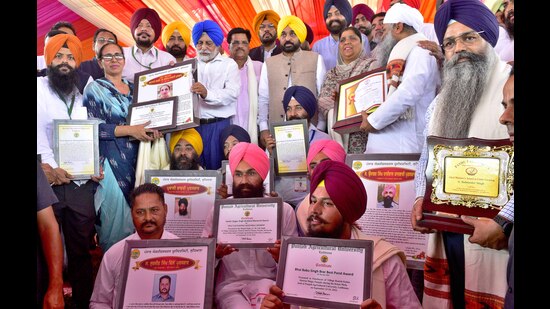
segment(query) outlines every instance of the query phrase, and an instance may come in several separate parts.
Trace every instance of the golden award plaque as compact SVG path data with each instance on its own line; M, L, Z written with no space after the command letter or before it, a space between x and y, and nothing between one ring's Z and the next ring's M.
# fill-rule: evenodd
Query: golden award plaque
M496 140L488 140L475 138L461 139L448 139L429 135L428 140L429 157L426 172L426 192L424 196L423 206L424 218L418 223L421 226L439 230L468 234L473 233L473 228L462 221L459 215L493 218L504 206L508 201L513 191L514 166L514 149L512 144L508 139Z

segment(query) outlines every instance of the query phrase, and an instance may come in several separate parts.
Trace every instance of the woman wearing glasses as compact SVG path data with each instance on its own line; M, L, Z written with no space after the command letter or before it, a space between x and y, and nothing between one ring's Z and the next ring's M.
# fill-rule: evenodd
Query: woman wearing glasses
M125 59L122 47L115 43L108 43L102 46L98 54L99 65L104 71L105 77L96 80L87 85L84 91L83 105L87 107L89 117L105 121L99 125L99 144L100 160L104 171L105 177L100 183L95 196L95 206L101 221L100 225L96 226L100 245L104 252L113 244L132 233L134 229L130 213L128 198L130 192L134 187L139 141L151 141L162 136L157 130L145 128L150 122L139 125L127 125L126 120L128 113L128 106L132 103L133 84L127 80L122 78L122 73L125 63ZM133 136L136 140L130 141L129 136Z

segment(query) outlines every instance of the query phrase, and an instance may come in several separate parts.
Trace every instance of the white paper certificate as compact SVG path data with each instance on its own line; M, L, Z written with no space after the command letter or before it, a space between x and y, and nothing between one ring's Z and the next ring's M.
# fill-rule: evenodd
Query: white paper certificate
M295 173L307 173L307 163L306 159L307 155L307 146L309 143L306 126L306 125L295 120L287 122L289 124L271 124L273 133L276 143L276 159L277 175Z
M384 102L385 94L384 84L385 73L377 73L369 76L360 81L355 91L354 101L356 112L365 111L369 114L373 112L378 106Z
M98 123L96 120L54 120L54 156L59 166L77 179L87 179L94 175L99 175Z
M155 100L155 103L145 104L135 104L131 105L131 110L130 125L136 125L151 121L151 123L145 128L151 128L174 127L175 125L173 121L174 120L175 104L177 100L172 99L168 100L162 101Z

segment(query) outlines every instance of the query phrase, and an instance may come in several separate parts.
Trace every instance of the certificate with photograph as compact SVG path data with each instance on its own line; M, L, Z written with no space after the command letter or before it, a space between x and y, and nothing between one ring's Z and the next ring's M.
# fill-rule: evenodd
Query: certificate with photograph
M491 140L474 138L460 139L448 139L435 136L427 136L429 154L426 175L427 180L423 203L424 219L417 223L422 226L444 231L468 234L473 234L473 227L465 223L460 219L460 215L493 218L507 203L513 191L514 168L514 148L509 139Z
M151 122L146 128L159 130L164 133L176 128L176 118L178 97L169 97L171 98L154 100L140 103L134 103L129 106L127 121L128 125L136 125L145 123L150 120Z
M121 282L115 302L115 308L121 309L154 308L212 308L213 300L215 257L215 238L199 238L197 239L165 239L143 240L126 240L122 261Z
M165 229L181 238L193 238L200 237L208 215L210 211L214 206L214 202L218 197L216 191L221 183L221 172L216 170L202 170L198 171L182 170L145 170L145 182L153 183L163 188L164 192L165 202L168 208Z
M226 184L227 188L227 194L232 197L233 193L233 176L231 172L228 160L222 160L222 165L221 169L222 175L222 182ZM269 157L270 163L270 168L263 183L264 191L267 194L274 190L274 159Z
M363 301L371 297L372 283L372 267L374 244L372 240L359 240L305 237L297 237L283 236L277 274L276 285L282 288L285 293L283 302L289 304L321 308L358 308Z
M215 204L213 222L213 234L216 238L218 243L229 244L237 248L265 248L269 246L273 246L276 240L280 239L281 231L282 197L267 197L265 198L258 198L224 199L216 200Z
M54 148L54 158L59 167L63 169L73 176L75 180L80 179L90 179L91 176L99 176L100 172L99 161L99 120L68 120L54 119L54 130L53 134Z
M423 270L427 250L428 234L422 234L415 231L411 228L410 221L412 210L416 195L414 180L420 154L351 154L346 156L346 164L356 172L364 186L368 197L365 213L356 222L364 234L382 237L402 250L405 254L407 261L407 268Z
M135 83L134 90L133 103L139 103L151 101L159 99L166 99L170 97L177 97L176 125L178 130L199 126L199 119L195 117L198 106L198 95L191 93L190 89L193 83L197 81L197 74L196 70L197 66L196 59L189 59L171 66L169 65L136 73L134 79Z
M275 140L276 145L274 149L275 170L276 176L298 176L307 174L307 163L306 159L309 146L309 141L307 121L305 119L280 122L270 123L270 132Z
M387 77L385 68L379 68L341 81L339 82L335 112L336 117L336 121L333 127L334 130L342 134L358 131L362 120L361 112L365 110L368 115L373 112L385 101L387 92Z

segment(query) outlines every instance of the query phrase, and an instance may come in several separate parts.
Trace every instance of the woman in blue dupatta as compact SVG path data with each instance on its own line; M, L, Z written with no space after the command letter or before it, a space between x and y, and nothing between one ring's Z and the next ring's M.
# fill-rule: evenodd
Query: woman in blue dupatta
M83 105L87 107L89 118L98 119L103 121L99 126L99 142L100 162L103 168L105 177L100 183L95 195L95 206L99 220L96 225L100 245L104 252L115 243L133 233L134 229L128 197L134 186L139 141L151 141L162 136L157 130L145 128L150 122L139 125L127 125L126 120L129 106L132 102L133 92L133 84L127 80L122 78L122 73L125 63L123 49L117 43L107 43L100 49L98 63L105 73L105 77L96 80L88 84L84 91ZM131 135L136 140L128 140Z

